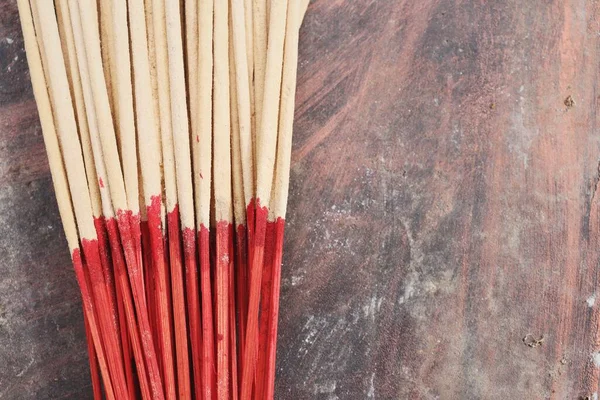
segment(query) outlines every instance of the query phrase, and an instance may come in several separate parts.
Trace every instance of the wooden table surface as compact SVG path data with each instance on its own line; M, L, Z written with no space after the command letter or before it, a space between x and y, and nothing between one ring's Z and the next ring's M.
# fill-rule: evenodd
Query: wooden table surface
M291 186L282 289L277 390L277 399L597 399L600 370L600 225L598 184L600 180L599 70L600 66L600 3L593 0L316 0L311 4L301 34L299 78ZM0 399L88 399L90 390L79 296L53 194L23 48L15 0L0 0Z

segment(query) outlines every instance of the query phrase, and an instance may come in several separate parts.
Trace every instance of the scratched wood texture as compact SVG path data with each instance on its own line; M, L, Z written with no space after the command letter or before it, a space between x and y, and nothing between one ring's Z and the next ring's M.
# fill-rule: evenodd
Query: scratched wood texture
M301 34L295 140L282 289L277 390L277 399L587 399L596 399L600 368L599 306L600 230L598 183L600 179L599 72L600 4L591 0L419 0L316 0L311 4ZM90 391L79 297L53 196L17 18L15 0L0 0L0 361L0 399L87 399Z

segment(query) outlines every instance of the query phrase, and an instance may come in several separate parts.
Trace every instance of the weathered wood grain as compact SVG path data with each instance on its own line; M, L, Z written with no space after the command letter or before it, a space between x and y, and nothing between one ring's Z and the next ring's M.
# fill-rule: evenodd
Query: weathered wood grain
M493 1L469 0L373 1L316 0L311 4L301 34L299 78L291 192L285 253L280 326L277 399L578 399L598 392L600 365L599 307L600 227L598 183L600 179L599 75L600 6L595 0ZM90 391L79 300L52 193L13 0L0 1L0 256L0 399L88 399ZM570 95L575 104L564 103Z

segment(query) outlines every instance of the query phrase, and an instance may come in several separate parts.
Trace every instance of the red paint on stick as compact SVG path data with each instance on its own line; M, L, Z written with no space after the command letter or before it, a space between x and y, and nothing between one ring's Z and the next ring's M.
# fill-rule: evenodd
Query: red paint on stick
M118 284L117 294L125 315L125 322L122 329L124 332L126 324L136 366L141 390L143 394L157 393L157 395L162 396L162 384L158 375L157 377L156 358L153 343L144 336L148 328L142 324L147 323L147 317L140 316L136 323L136 313L134 310L134 304L124 257L120 243L121 243L117 222L114 218L106 220L106 226L113 256L113 264L115 271L115 277Z
M254 234L249 236L251 257L250 270L250 286L248 299L248 311L246 333L242 368L241 391L241 400L251 400L253 383L256 370L256 355L258 344L258 322L261 285L267 220L268 214L267 208L260 205L260 199L256 199L254 230ZM249 221L249 233L250 231L250 219Z
M253 247L254 245L253 240L255 233L256 209L256 203L255 199L251 199L249 203L246 208L247 214L247 232L248 254L248 267L252 264L253 251ZM248 291L250 282L248 280Z
M232 225L226 221L218 221L216 228L216 259L215 282L216 312L217 352L217 400L230 400L230 376L229 372L230 364L229 333L229 296L230 252L230 237L232 233Z
M157 195L151 197L151 205L147 209L147 214L152 252L152 257L156 274L156 287L155 300L157 304L157 325L158 333L157 340L159 344L160 363L166 399L171 400L176 398L176 384L173 355L173 317L171 307L171 300L170 296L171 290L169 277L170 277L169 266L166 261L161 215L162 198ZM179 271L181 271L181 265L180 258L174 257L170 261L171 267L175 261L179 263ZM179 237L177 234L173 243L177 245L176 249L179 249L178 242ZM176 213L175 222L178 218Z
M171 278L171 288L173 313L175 344L176 364L175 371L177 371L177 393L176 398L180 398L187 399L191 398L190 376L189 365L189 357L185 293L182 260L181 239L181 232L180 228L178 206L173 211L167 214L167 226L170 257L169 255Z
M120 285L116 288L117 297L119 324L120 340L127 384L129 394L132 399L136 398L135 391L135 386L133 374L132 362L133 358L129 334L128 333L126 318L126 314L123 303L123 294ZM143 363L143 359L139 361Z
M92 383L93 397L94 400L102 400L102 388L101 384L99 367L98 362L98 357L94 346L93 339L89 324L87 312L85 307L83 308L85 327L86 337L87 341L89 362L90 366L90 374Z
M106 395L109 400L115 400L115 395L113 386L106 357L106 352L103 345L102 336L100 329L100 323L96 314L96 306L94 302L89 278L85 272L89 269L83 265L80 248L72 251L72 260L75 273L82 296L82 301L88 320L91 335L94 343L94 347L98 358L98 362L104 385Z
M102 335L102 342L106 351L108 363L116 396L120 399L128 399L129 397L121 355L117 325L117 322L110 310L110 303L109 296L105 281L100 259L98 240L81 239L83 253L88 267L92 291L94 298L94 303L97 308L97 314L101 329Z
M104 188L104 183L102 178L100 176L98 179L99 186L100 188Z
M231 382L230 391L232 400L238 400L238 371L237 348L236 315L235 276L234 265L235 267L234 254L234 232L233 225L229 224L229 244L228 242L230 258L229 256L229 280L228 284L229 296L229 327L230 365L230 372Z
M283 249L285 220L279 216L276 221L274 249L274 255L272 265L272 286L271 295L268 336L266 356L267 360L267 374L265 379L266 385L265 399L269 400L274 398L274 391L276 360L277 336L279 309L279 303L281 283L281 272Z
M145 366L143 370L147 369L147 377L140 376L140 385L146 378L150 388L142 390L151 391L154 398L164 399L163 388L158 367L157 358L144 293L135 292L140 290L139 281L142 277L139 273L139 264L129 265L125 255L127 251L131 252L131 247L127 250L123 233L121 233L129 218L124 214L120 214L120 221L113 218L106 221L109 241L113 252L113 261L120 280L120 286L129 331L137 367L139 372L145 360ZM138 334L140 339L141 350L136 349ZM123 221L123 217L128 219ZM135 323L137 315L137 324Z
M94 224L98 239L98 245L100 260L105 281L109 294L110 308L116 321L116 316L118 311L116 289L114 274L112 263L110 247L108 241L105 218L103 217L94 217Z
M141 219L139 213L133 215L132 211L127 211L127 216L128 214L130 224L133 243L135 247L135 251L137 262L141 266L142 282L145 290L145 283L144 274L142 253L141 240Z
M118 322L117 331L121 334L117 336L119 340L119 348L122 354L125 371L125 376L130 397L135 399L135 386L134 382L132 364L131 365L132 355L128 335L125 323L125 314L121 298L122 296L115 283L115 278L113 268L110 248L109 246L106 225L106 221L104 217L94 217L94 223L98 239L98 246L100 255L100 259L104 275L106 285L109 291L112 316Z
M198 241L200 261L200 282L202 309L202 379L203 400L213 400L216 393L216 376L214 344L214 329L212 287L211 282L210 249L210 234L208 228L201 224L198 234Z
M145 270L144 273L146 293L146 299L150 326L154 338L158 338L157 317L156 292L156 268L153 261L152 254L152 250L150 240L150 230L148 220L141 222L142 238L142 257L143 265ZM154 349L158 354L158 348Z
M267 364L266 354L268 335L268 325L271 306L272 266L274 255L274 247L275 223L268 221L266 226L265 245L263 264L263 272L261 286L261 298L260 309L258 354L257 367L255 377L255 399L265 399L265 380Z
M183 231L183 243L186 278L187 307L189 319L189 329L192 357L193 377L195 398L202 399L202 325L200 307L200 297L198 283L198 270L196 254L196 235L194 229L186 228Z
M238 352L238 368L241 368L242 363L242 357L244 350L245 334L248 306L248 247L246 230L246 226L240 224L237 228L235 241L236 245L236 267L235 271L236 277L236 304L238 323L239 351ZM241 369L237 372L241 376Z

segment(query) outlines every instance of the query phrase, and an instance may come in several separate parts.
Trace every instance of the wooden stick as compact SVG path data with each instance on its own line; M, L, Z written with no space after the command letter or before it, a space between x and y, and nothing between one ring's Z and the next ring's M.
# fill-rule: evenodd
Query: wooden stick
M298 28L299 30L302 21L304 17L306 14L308 7L310 3L310 0L299 0L301 1L299 13L300 13L300 22Z
M98 314L103 330L103 338L108 354L108 360L115 389L115 394L121 398L128 398L123 368L119 360L119 353L118 336L115 323L106 311L109 307L108 294L99 258L97 238L93 221L93 215L87 185L83 160L71 100L64 62L60 48L60 41L53 2L37 1L34 11L35 18L40 22L40 36L45 47L46 51L50 91L58 123L58 131L62 149L65 154L70 154L65 159L68 180L79 230L84 242L84 250L92 279L92 287L99 310Z
M93 113L93 109L86 110L84 91L78 65L78 56L75 46L75 40L71 23L71 18L67 0L59 0L55 2L65 57L68 59L68 73L72 90L81 142L93 214L99 241L102 242L102 238L98 230L98 221L103 215L112 217L112 208L109 197L104 202L109 204L103 208L101 196L109 196L108 190L104 185L107 180L103 162L101 157L95 159L90 132L90 125L95 131L94 137L97 137L97 128L95 114L90 114L90 122L88 122L87 112ZM105 270L105 277L108 285L111 289L112 307L116 309L116 295L114 289L114 282L112 278L112 274ZM88 104L92 104L91 99L91 94L87 92ZM108 261L104 261L103 268L108 269ZM102 195L99 182L102 182ZM98 172L96 166L97 161L99 165Z
M128 0L131 34L131 53L132 57L135 94L135 113L138 135L139 166L142 177L143 199L146 206L151 206L155 196L161 197L162 193L161 170L161 155L159 127L156 123L158 119L154 105L147 35L147 31L143 0Z
M94 217L99 217L101 214L101 204L99 187L94 162L89 134L88 124L79 73L77 66L77 59L74 44L73 33L70 24L70 19L68 7L65 0L55 1L60 35L63 46L63 53L67 61L67 76L70 83L72 98L73 98L76 112L76 117L83 153L86 173L90 195L92 210Z
M186 102L185 72L183 61L183 47L181 35L181 17L179 3L175 1L167 1L165 10L167 35L170 91L173 141L175 146L175 157L178 201L180 208L182 224L184 228L195 228L193 198L193 189L191 173L191 159L189 142L190 138Z
M108 185L108 181L104 165L91 89L81 30L79 22L71 24L71 14L67 4L60 1L55 4L60 5L59 15L63 14L64 30L66 34L66 39L73 52L71 58L74 63L72 67L75 87L80 87L82 99L76 99L76 103L81 102L80 107L84 110L88 124L88 129L82 132L81 137L87 141L90 149L84 151L84 159L90 160L95 175L90 179L88 171L88 180L93 185L98 185L99 194L101 199L102 215L94 213L94 222L98 238L98 244L100 252L100 257L105 279L110 295L112 315L115 320L117 313L122 323L124 317L122 307L119 307L118 291L115 285L112 269L109 258L110 251L108 246L104 218L114 218ZM124 359L128 359L131 355L126 347L127 337L126 330L122 328L121 337L121 345ZM131 396L133 388L132 373L127 364L125 368L128 388ZM77 27L77 39L73 31L73 26Z
M246 43L247 62L248 72L249 93L251 120L251 136L253 152L252 157L255 158L254 149L254 134L256 130L255 122L254 77L254 41L253 34L254 36L253 11L253 0L244 0L245 33ZM254 172L253 177L254 179Z
M124 321L124 316L121 311L122 307L117 306L117 295L112 270L107 256L108 250L104 225L102 221L102 207L96 169L93 156L84 101L74 45L73 33L71 28L69 11L65 0L60 0L55 2L57 13L59 31L64 55L67 62L67 77L70 83L71 93L74 103L82 148L93 215L97 233L102 267L106 284L110 294L109 298L111 312L114 318L118 315L119 321ZM131 363L125 363L125 373L130 397L133 397L133 374ZM121 347L124 359L128 359L132 356L125 345L128 338L126 329L121 329Z
M191 159L190 140L186 96L184 57L182 38L180 2L176 1L167 1L165 9L171 103L172 131L175 153L177 192L183 236L183 246L185 263L187 303L194 374L199 386L201 375L201 340L199 294L198 290L196 258L196 242ZM192 398L188 376L187 388L183 389L180 382L179 398ZM176 335L181 334L182 340L187 341L186 324L179 327L182 332L178 332L177 319L177 309L175 309ZM178 294L174 285L173 295L174 303ZM181 317L185 319L185 307L181 310ZM181 297L184 293L182 283L180 289ZM176 275L172 270L172 276L175 281ZM187 367L187 356L183 361ZM179 362L177 367L184 367Z
M200 0L198 6L198 41L197 104L198 120L193 143L194 161L193 165L196 213L200 261L200 275L202 310L202 391L203 399L212 399L216 392L216 373L214 343L214 329L213 306L210 259L210 243L209 236L212 180L212 118L213 106L212 102L213 88L213 31L214 15L213 0Z
M139 213L139 194L137 171L136 135L134 118L129 36L127 12L127 5L125 1L113 0L112 5L112 37L116 41L114 47L114 58L115 70L111 72L112 88L115 93L115 102L114 107L117 111L118 118L115 128L118 133L123 174L128 207L117 207L131 210L134 216ZM97 61L102 63L101 58Z
M112 83L114 79L113 76L116 72L115 55L115 44L114 33L112 27L112 2L115 0L98 0L97 5L100 30L101 52L103 63L103 67L107 90L109 99L110 107L113 112L114 120L117 121L119 116L117 107L114 107L115 103L116 91L113 90Z
M269 216L270 221L275 224L275 236L271 271L272 275L272 284L268 324L267 348L265 354L267 366L265 380L265 399L274 399L274 390L276 359L277 335L281 274L281 267L285 218L289 188L289 178L291 159L293 125L295 105L295 96L297 75L299 29L304 10L300 9L297 0L291 0L288 7L286 33L282 79L276 165Z
M236 301L234 305L236 309L232 312L239 317L239 335L241 347L239 355L243 354L243 348L247 307L246 300L247 272L245 233L246 227L246 201L244 192L243 171L243 164L240 145L240 121L238 111L238 93L236 81L237 70L241 68L245 75L248 66L239 67L235 62L231 64L229 76L230 80L231 135L232 157L233 206L236 235L235 279L238 285L229 286L237 290ZM230 50L229 54L230 60L235 60L233 39L230 43ZM232 21L235 8L240 5L232 2L230 18ZM230 20L230 37L233 37L234 23ZM232 332L235 332L235 320L230 319ZM232 363L237 353L232 350ZM229 296L234 296L235 291L231 291ZM250 176L253 180L253 171L250 171ZM235 371L237 379L237 371L232 370L232 378ZM241 365L241 359L235 363ZM242 55L246 58L246 52Z
M246 211L244 195L242 164L240 145L240 121L238 116L236 74L240 66L233 63L234 57L233 39L229 43L229 58L231 62L229 70L230 103L231 117L231 154L232 160L231 164L233 196L233 206L235 226L246 227ZM230 355L231 397L237 400L238 394L238 371L237 348L236 315L239 311L236 301L234 280L236 280L234 270L233 244L229 251L230 255L229 298L229 319L230 333L229 337ZM232 3L230 9L230 16L229 35L233 37L233 26L232 19L236 5ZM245 268L245 264L241 258L242 254L238 251L235 258L238 265L236 269ZM242 70L245 77L247 69L245 65ZM243 250L238 245L235 250ZM246 59L245 49L242 57ZM237 11L243 12L243 8Z
M152 338L147 335L149 331L148 326L147 317L140 316L142 334L144 341L140 336L135 318L134 304L128 278L124 256L121 247L121 243L117 221L113 218L106 221L106 225L113 258L113 264L117 281L119 286L118 296L120 305L122 304L125 315L124 321L129 333L129 337L137 368L137 375L140 385L142 394L144 398L150 398L154 393L154 398L163 399L160 383L160 379L157 380L156 356L145 357L148 361L148 373L144 360L144 355L152 354L153 348ZM129 345L129 341L124 341L125 345ZM131 362L127 358L124 362Z
M267 20L267 0L252 0L253 24L252 23L253 35L254 93L255 127L255 132L259 132L261 123L264 98L264 90L267 48L268 29Z
M245 349L242 371L242 377L241 396L242 400L250 400L252 385L256 364L256 357L258 333L258 318L266 228L267 212L265 206L269 204L271 187L274 173L275 153L277 141L277 122L279 111L279 101L280 93L286 20L287 0L274 3L271 8L268 51L265 73L264 104L262 111L262 118L258 121L257 154L257 175L256 198L257 205L255 227L255 234L252 245L252 259L250 271L250 287Z
M229 44L229 57L232 62L229 69L230 102L231 130L231 174L232 185L234 220L237 225L246 225L246 204L251 200L251 195L246 201L245 194L245 183L244 168L248 169L247 160L252 165L251 149L247 159L242 156L241 133L242 129L246 129L247 139L250 139L250 127L249 100L247 95L243 105L248 113L247 118L240 118L239 106L240 104L239 97L244 95L240 89L237 80L238 70L242 70L241 74L246 82L246 94L248 93L247 86L247 66L245 62L246 58L245 47L240 58L243 58L244 63L238 63L238 59L234 54L235 39L234 34L235 28L234 15L243 13L243 3L240 6L241 0L232 0L230 20L230 35L233 39ZM249 170L249 180L252 181L253 170ZM243 35L239 40L245 41ZM238 6L242 8L235 11ZM243 123L241 119L247 120ZM245 122L247 125L243 126Z
M143 394L149 394L148 381L144 359L140 345L138 329L133 309L130 290L124 265L123 257L113 212L107 176L104 167L104 163L93 99L91 84L88 70L86 49L84 44L83 35L77 2L71 2L70 20L78 62L78 66L82 80L83 96L89 121L91 146L94 154L95 167L98 172L104 214L108 219L97 220L97 230L103 235L98 237L105 242L104 232L107 227L109 242L112 248L113 264L118 285L116 295L119 306L119 314L123 353L129 392L130 397L135 397L135 390L130 363L131 356L129 348L129 342L133 343L133 352L138 371L138 376ZM103 264L109 263L106 259Z
M76 81L75 85L81 88L81 100L76 100L76 104L82 101L81 108L84 110L88 124L86 130L82 130L82 138L89 142L89 146L92 154L87 154L84 148L84 155L92 161L93 170L95 174L93 181L97 184L102 206L102 215L107 218L113 218L114 216L108 183L108 178L105 167L99 135L98 127L90 81L84 44L79 21L79 14L73 15L67 4L62 4L60 9L65 12L65 24L68 18L70 26L65 26L65 30L68 42L72 42L73 49L75 57L73 61L77 64L73 66L73 75ZM64 3L64 0L60 0L57 4Z
M231 208L232 200L231 186L230 135L229 62L229 33L228 2L216 0L214 6L214 80L213 139L214 143L213 154L213 167L215 203L214 207L217 224L216 243L216 273L215 277L216 307L217 357L217 399L222 400L228 400L230 396L230 355L228 343L229 331L229 257L229 238L231 230L232 216Z
M159 372L151 336L147 335L150 331L148 320L144 314L139 315L141 332L150 338L144 341L140 340L127 275L123 254L120 244L119 233L111 206L109 192L102 188L104 208L110 217L105 221L112 249L113 263L119 286L119 304L122 304L125 315L122 327L124 333L128 330L138 371L138 377L144 398L152 397L158 399L163 398ZM91 92L91 86L88 71L82 28L79 18L72 19L77 41L77 47L82 50L78 52L81 74L87 84L84 88L84 97L90 106L86 108L90 116L89 120L96 121L95 111ZM97 125L91 125L93 150L97 161L103 166L103 155ZM79 16L78 4L75 0L71 4L73 11L72 15ZM122 343L126 344L129 339L125 336ZM125 363L130 362L125 357ZM135 389L130 386L130 390Z
M106 179L103 163L100 158L101 177L99 181L96 169L85 106L83 91L79 70L76 50L69 10L66 0L60 0L55 2L60 33L63 46L63 53L68 61L67 71L75 106L86 171L87 178L91 201L95 227L97 232L102 267L107 288L109 292L109 298L111 316L116 321L118 315L119 325L115 329L121 332L119 345L124 360L130 360L132 356L127 345L128 338L124 323L125 317L121 303L119 302L111 265L108 258L108 249L103 219L101 212L102 207L99 183ZM124 365L126 379L130 397L135 396L134 389L133 373L131 363L127 361ZM92 115L92 125L97 135L95 115ZM109 199L106 209L112 216L112 210ZM105 187L102 194L106 195L107 191Z
M148 59L150 70L150 76L153 110L152 114L154 118L152 123L159 133L158 141L160 146L162 146L161 140L161 132L162 124L160 116L160 111L158 87L157 70L156 48L153 17L153 0L144 0L145 6L145 12L147 33L148 51ZM164 200L161 195L160 211L161 215L162 227L165 228L165 211ZM159 157L161 169L160 173L162 174L162 167L163 162L162 157L162 147L159 150ZM161 194L163 189L162 184L162 175L158 176L161 181Z
M143 0L131 0L128 2L131 28L131 40L135 90L136 118L138 130L138 147L140 154L140 168L142 175L145 208L147 212L149 241L151 249L153 272L157 270L165 272L166 268L162 224L162 188L160 164L161 158L160 138L158 130L158 119L153 98L153 92L146 20ZM188 355L186 332L184 328L182 341L181 334L176 337L178 366L177 370L179 386L184 393L189 390L189 371L187 367ZM159 387L158 363L156 363L156 381L152 388L162 393L162 383ZM185 314L175 321L185 326ZM152 286L146 286L147 292L152 290ZM163 282L167 279L162 277ZM163 301L167 299L164 295Z
M171 107L169 77L169 68L164 0L152 0L152 9L157 90L159 107L160 127L162 151L165 205L168 217L169 257L171 271L181 271L181 250L179 246L180 238L178 222L179 218L177 206L177 190L175 166L172 131ZM166 393L168 399L173 399L176 393L174 379L172 353L173 349L171 321L170 280L170 275L166 265L163 270L157 268L158 303L159 331L160 335L159 340L162 346L162 355L163 371L168 372L165 374ZM174 282L174 286L179 292L181 287L180 282Z
M33 6L34 16L39 22L39 36L46 50L48 81L49 90L56 118L57 126L62 152L71 156L65 158L66 171L78 227L81 237L88 239L96 239L96 232L93 224L91 204L88 190L82 153L77 134L77 130L65 67L60 46L60 42L53 3L34 0Z
M177 196L176 179L171 120L171 109L167 46L165 14L164 10L165 4L165 0L152 0L152 9L154 40L155 45L154 50L156 66L156 79L158 96L162 151L163 167L164 188L166 207L166 212L172 212L177 204Z
M130 215L124 211L127 207L127 203L123 178L120 167L117 147L104 80L103 72L101 68L100 51L98 44L98 31L90 4L84 4L79 9L79 17L81 18L90 78L98 122L103 154L107 171L112 202L117 211L118 228L123 246L124 253L127 264L127 270L132 287L134 301L142 335L144 336L151 331L148 317L143 275L141 267L141 257L139 253L139 235L136 231L136 227L131 227L132 220ZM151 340L143 340L145 356L149 358L154 350ZM79 4L74 4L75 8Z
M257 142L257 185L256 192L257 196L265 205L269 204L275 161L277 141L277 127L279 112L279 104L281 83L286 20L287 0L273 5L269 29L269 43L265 76L264 99L264 106L262 110L262 117L260 121Z
M196 215L196 222L199 229L202 225L209 228L210 220L211 181L212 167L211 163L212 155L212 106L213 84L213 0L200 0L198 7L198 27L198 52L197 87L197 127L193 130L194 172Z
M93 5L92 0L83 0L80 7L78 6L82 29L90 80L99 132L110 191L111 198L114 208L119 211L128 209L128 205L123 175L119 159L119 155L111 113L102 66L97 25L92 9Z
M93 338L89 322L89 318L85 307L83 307L85 328L86 336L88 347L88 353L90 368L90 375L92 382L92 388L93 396L94 400L102 400L102 388L100 378L100 372L98 362L98 358L93 342Z
M258 344L257 365L256 365L254 398L266 399L265 395L266 383L265 379L267 366L266 352L268 339L268 325L271 306L272 270L272 265L274 256L273 247L275 228L274 224L269 221L266 226L265 243L261 289Z
M272 399L273 391L283 232L288 192L298 48L298 31L310 0L232 0L226 3L215 0L131 0L127 3L116 0L17 0L30 11L30 25L43 85L36 97L45 95L47 106L55 142L75 237L67 236L82 293L93 358L96 351L108 399L133 399L137 396L130 361L132 348L143 398L212 398ZM209 230L212 221L216 221L215 286L211 288ZM237 229L237 275L234 279L233 221ZM145 214L144 246L151 249L142 256L141 214ZM196 262L196 239L200 248L200 292ZM156 308L154 325L150 322L149 303ZM144 260L152 266L152 275L144 276ZM237 392L237 361L242 387ZM168 234L169 261L164 250ZM236 356L238 338L240 342L240 361ZM193 368L193 385L190 378L190 361ZM236 315L240 320L238 336Z
M79 242L76 223L71 201L66 173L64 167L54 122L40 54L38 48L29 1L25 0L18 0L19 14L22 28L32 84L37 106L53 184L63 227L69 248L74 260L74 267L79 267L75 262L79 253ZM115 397L104 350L102 346L98 323L87 282L81 279L83 271L82 267L77 275L87 319L98 360L101 375L105 385L106 396L110 399L114 399Z
M279 122L279 130L277 142L277 156L269 216L271 221L275 222L279 218L285 218L289 188L289 179L291 160L293 128L295 105L295 98L297 75L299 28L302 15L298 9L297 0L290 0L290 5L288 10L284 59L281 92Z
M230 271L228 284L229 298L229 325L230 325L228 341L230 350L230 363L229 367L230 375L230 396L231 400L238 400L239 396L238 365L238 360L236 356L237 350L236 316L236 307L235 284L234 282L235 276L233 272L235 260L233 256L234 252L234 232L230 224L229 235L229 254L231 255L229 259L229 269Z
M185 45L186 49L185 56L185 60L187 87L187 95L189 110L189 120L192 134L195 135L197 130L198 110L197 101L198 103L198 73L197 75L198 61L199 31L198 22L199 18L198 7L199 9L198 0L184 0L185 32Z
M142 277L140 285L144 288L141 248L141 236L139 210L139 186L135 122L133 104L132 80L127 9L126 2L115 0L112 4L111 14L112 18L112 23L114 59L115 70L111 72L112 83L115 99L113 106L117 111L118 118L114 126L120 152L116 155L120 157L127 203L127 207L117 207L117 213L121 210L125 212L120 218L122 226L128 222L130 235L122 235L127 241L131 241L134 247L133 253L136 257L136 261L139 267L139 272ZM129 256L131 264L133 259Z
M269 308L266 312L268 313L267 340L267 347L264 355L266 359L266 374L264 378L265 392L265 399L274 399L274 391L275 375L276 347L279 305L283 240L285 222L283 218L279 218L274 222L270 222L274 227L272 249L273 255L270 268L272 284L271 284Z
M213 164L215 207L215 220L232 222L232 213L231 206L232 202L231 181L230 144L230 128L231 130L229 91L229 49L228 26L228 7L227 2L215 1L214 13L214 91L213 128L214 132L213 137L214 146L213 151Z
M235 101L237 116L237 141L239 145L238 149L233 151L235 155L236 150L240 159L244 196L244 202L243 207L248 204L254 196L254 168L252 134L250 90L248 68L248 55L246 49L246 25L244 9L244 0L231 0L231 20L232 26L231 33L233 45L233 54L232 54L235 66L231 68L235 73L231 80L232 86L235 81ZM243 222L236 219L237 224L245 224L245 217Z

